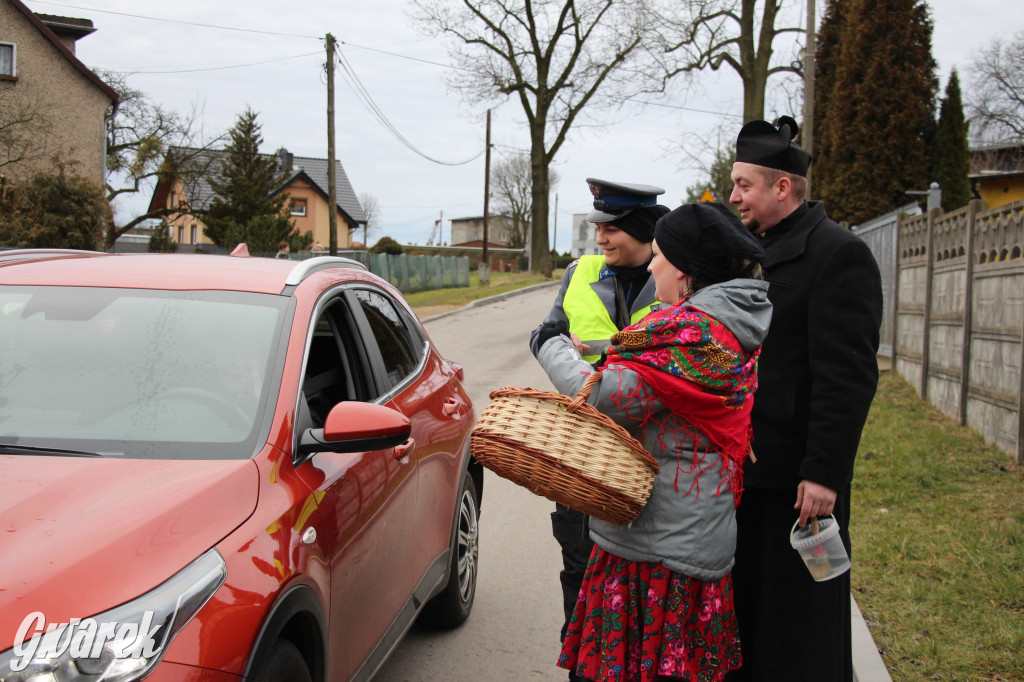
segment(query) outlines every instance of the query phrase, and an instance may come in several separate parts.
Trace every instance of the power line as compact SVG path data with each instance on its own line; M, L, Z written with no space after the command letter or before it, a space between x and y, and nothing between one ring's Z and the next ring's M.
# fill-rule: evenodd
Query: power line
M32 0L32 3L121 16L139 19L206 28L284 37L288 37L323 41L323 36L318 36L280 32L212 24L136 14L54 2L46 0ZM430 60L339 40L338 44L440 67L459 70L468 70L463 67ZM163 73L161 72L145 72L149 73Z
M342 70L342 76L357 98L377 121L401 143L416 154L434 163L451 166L464 165L473 161L483 154L485 150L482 150L470 158L463 161L453 162L443 161L430 156L420 150L405 137L391 122L370 95L339 48L336 53L337 62Z
M720 116L724 116L738 118L742 119L742 114L726 112L706 110L683 106L664 103L647 101L636 99L630 99L632 101L642 105L653 106L657 106L713 115Z
M40 4L94 12L162 22L180 24L222 30L228 30L232 31L308 39L322 40L322 36L313 36L244 28L193 22L177 19L169 19L94 8L39 0L34 0L35 4Z
M169 70L140 70L128 72L132 74L171 74L201 72L239 68L277 62L307 57L321 54L321 51L319 51L259 61L219 66L199 67L187 69Z

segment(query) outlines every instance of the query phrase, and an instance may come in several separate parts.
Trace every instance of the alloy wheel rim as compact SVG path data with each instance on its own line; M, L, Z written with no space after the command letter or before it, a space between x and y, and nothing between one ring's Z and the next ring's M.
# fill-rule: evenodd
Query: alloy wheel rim
M460 596L463 602L468 602L472 597L475 585L479 547L478 513L472 494L467 489L462 497L458 535L458 576Z

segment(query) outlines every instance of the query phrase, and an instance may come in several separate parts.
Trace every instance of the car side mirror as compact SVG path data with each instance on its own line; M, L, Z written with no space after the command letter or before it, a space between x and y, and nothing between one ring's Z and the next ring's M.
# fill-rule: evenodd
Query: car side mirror
M408 440L411 434L411 424L407 416L396 410L382 405L353 401L347 401L336 404L330 411L322 429L307 428L300 438L298 456L304 458L314 452L324 451L341 452L358 452L384 449L402 444Z

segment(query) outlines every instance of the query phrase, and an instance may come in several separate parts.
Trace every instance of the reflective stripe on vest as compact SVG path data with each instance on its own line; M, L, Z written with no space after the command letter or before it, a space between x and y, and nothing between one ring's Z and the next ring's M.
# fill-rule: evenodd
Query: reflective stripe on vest
M563 299L562 306L568 320L570 332L590 346L589 353L582 358L592 363L598 360L602 351L609 345L611 336L619 331L604 304L590 284L599 280L600 273L605 264L605 256L587 255L580 257ZM637 322L650 312L653 303L634 312L630 317L631 323Z

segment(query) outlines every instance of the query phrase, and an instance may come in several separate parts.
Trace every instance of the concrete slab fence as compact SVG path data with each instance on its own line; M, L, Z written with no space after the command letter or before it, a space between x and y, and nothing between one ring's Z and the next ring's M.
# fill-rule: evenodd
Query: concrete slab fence
M940 208L915 216L900 212L876 236L854 228L870 244L883 272L887 328L882 329L883 343L890 334L892 366L916 388L917 392L946 414L981 433L985 438L1024 464L1024 415L1021 410L1024 376L1024 200L988 210L983 201L973 201L967 206L945 214ZM895 262L890 283L885 281L886 264Z

